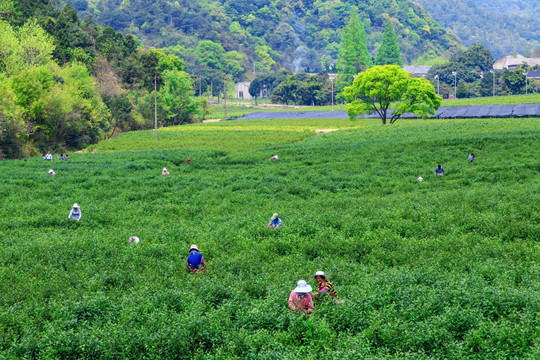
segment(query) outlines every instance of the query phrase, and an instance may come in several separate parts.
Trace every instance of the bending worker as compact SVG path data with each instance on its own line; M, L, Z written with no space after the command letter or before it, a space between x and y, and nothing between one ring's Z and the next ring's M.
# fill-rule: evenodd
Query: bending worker
M68 217L68 221L74 220L75 221L80 221L82 215L81 212L79 205L76 203L75 203L72 208Z
M338 296L335 290L332 282L328 281L328 275L327 275L322 271L317 271L314 276L311 276L317 281L318 285L318 291L319 292L311 294L318 298L322 298L324 296L328 294L334 298L338 300Z
M272 227L273 229L280 228L282 225L282 220L279 218L277 213L274 213L271 218L270 223L269 221L268 227Z
M196 272L199 270L203 269L205 266L205 261L199 249L196 245L191 245L190 249L189 250L189 255L187 258L186 269L189 271Z
M314 311L313 302L310 293L312 291L312 287L307 284L305 280L300 280L297 282L297 286L291 293L288 302L289 307L291 311L304 311L310 313Z

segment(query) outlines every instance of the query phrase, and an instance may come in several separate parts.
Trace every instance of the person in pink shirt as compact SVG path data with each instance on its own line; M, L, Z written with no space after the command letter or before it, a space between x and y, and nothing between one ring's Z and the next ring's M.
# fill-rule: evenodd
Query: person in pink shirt
M289 307L291 311L305 311L306 313L310 313L314 311L313 302L310 293L312 291L312 287L304 280L299 280L296 287L290 294L288 302Z

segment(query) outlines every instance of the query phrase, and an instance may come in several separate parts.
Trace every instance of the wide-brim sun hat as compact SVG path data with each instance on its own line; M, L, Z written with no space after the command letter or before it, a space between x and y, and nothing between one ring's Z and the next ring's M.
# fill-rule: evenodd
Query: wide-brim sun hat
M53 169L51 169L47 172L51 173L54 172Z
M76 202L73 206L73 208L79 208L79 206Z
M318 271L311 277L313 278L317 278L315 277L319 276L325 279L326 280L328 279L328 275L327 275L322 271Z
M131 236L129 239L129 243L139 243L139 238L135 236Z
M297 282L297 286L293 291L297 293L308 293L312 291L312 287L310 285L309 286L305 280L300 280Z
M192 246L191 244L189 251L196 250L196 251L200 251L198 247L196 246L198 245L193 244Z
M271 218L271 220L274 220L278 218L278 214L276 213L274 213Z

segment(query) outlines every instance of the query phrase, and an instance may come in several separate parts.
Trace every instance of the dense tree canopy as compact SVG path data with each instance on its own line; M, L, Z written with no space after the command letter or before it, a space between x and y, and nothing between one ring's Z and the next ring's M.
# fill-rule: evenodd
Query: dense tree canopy
M426 53L430 58L440 55L450 48L458 46L459 41L453 34L448 32L418 5L407 0L383 0L372 2L351 0L321 1L284 1L280 0L250 1L221 0L217 1L165 0L131 0L127 1L95 0L65 0L77 7L82 15L92 15L99 23L111 26L114 30L137 35L146 46L160 47L181 46L185 49L186 70L190 73L197 73L200 66L196 59L202 60L208 68L220 70L236 78L243 77L249 81L256 73L274 71L282 67L292 71L308 68L314 72L328 70L337 62L340 42L343 37L342 31L352 13L358 14L359 22L366 30L367 48L372 58L380 41L386 20L390 18L395 24L404 60L409 63ZM206 57L199 51L195 51L201 41L209 41L221 45L224 54L235 50L245 58L236 57L234 67L226 66L215 51L214 56ZM359 61L365 63L368 59Z

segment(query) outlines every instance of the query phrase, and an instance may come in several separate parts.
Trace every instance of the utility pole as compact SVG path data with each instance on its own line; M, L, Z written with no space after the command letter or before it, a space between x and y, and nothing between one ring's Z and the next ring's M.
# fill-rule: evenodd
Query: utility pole
M157 71L155 74L154 80L155 92L154 90L155 110L155 139L157 142L158 138L158 134L157 131L158 127L157 116Z
M435 75L435 77L433 78L437 79L437 94L440 95L440 91L439 80L440 82L439 77L439 75Z
M494 70L490 70L490 73L492 73L493 81L493 87L492 91L493 95L491 96L495 96L495 72Z
M211 94L209 95L211 95L210 98L214 97L213 96L213 80L211 80L210 89Z
M453 74L455 79L454 86L455 89L454 94L454 99L457 99L457 72L454 72L453 70L452 74Z
M525 72L526 89L526 94L528 94L528 80L527 78L528 72Z
M226 79L224 79L224 92L223 96L224 102L224 120L227 120L227 111L226 96Z
M203 96L202 95L202 78L200 75L199 80L199 97Z

